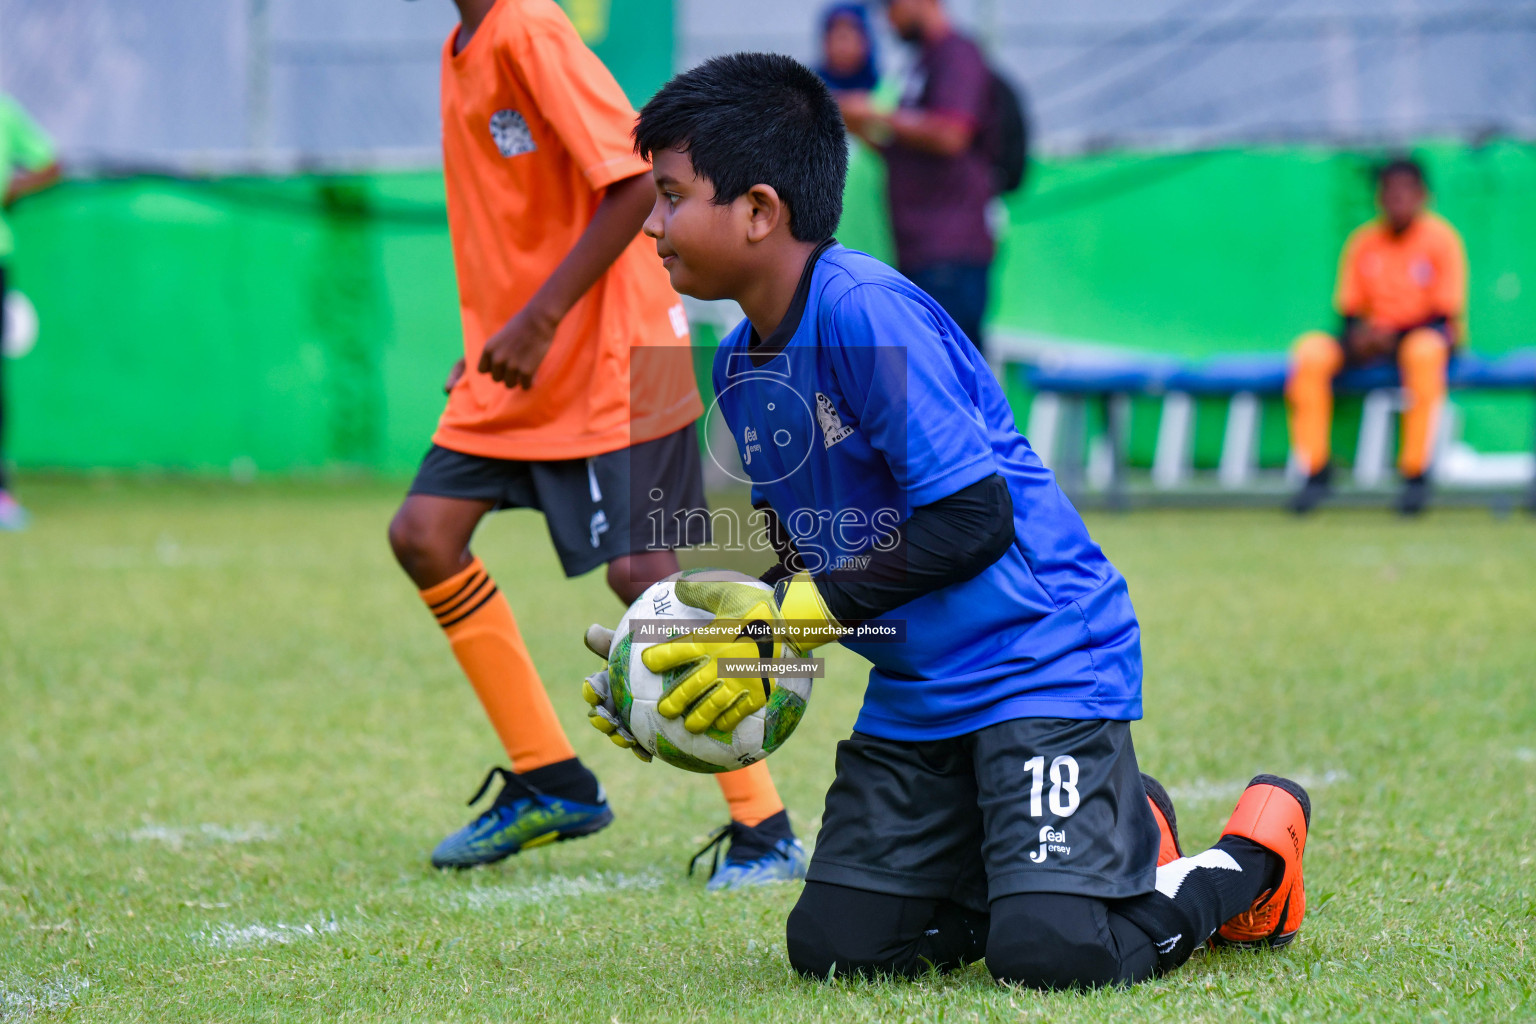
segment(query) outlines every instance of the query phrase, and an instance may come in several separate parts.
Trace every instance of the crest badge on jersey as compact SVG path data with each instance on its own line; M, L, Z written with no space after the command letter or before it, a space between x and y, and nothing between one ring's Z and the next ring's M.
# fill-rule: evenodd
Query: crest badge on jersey
M513 109L503 109L495 112L490 118L489 127L491 135L501 155L508 158L535 151L537 148L526 120L521 113Z
M843 424L834 404L829 397L820 392L816 392L816 417L824 437L824 447L828 449L853 434L853 428Z

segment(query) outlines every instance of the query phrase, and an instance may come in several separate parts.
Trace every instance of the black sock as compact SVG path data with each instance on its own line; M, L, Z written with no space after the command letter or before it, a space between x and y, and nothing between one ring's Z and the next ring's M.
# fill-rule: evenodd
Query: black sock
M1158 954L1158 973L1164 973L1180 965L1225 922L1249 909L1261 893L1277 884L1284 866L1280 858L1257 843L1239 836L1225 836L1212 848L1197 856L1183 858L1158 869L1158 891L1113 904L1113 911L1131 921L1153 938Z
M533 787L548 795L590 804L602 803L602 791L596 776L577 758L570 758L519 774L519 778Z
M732 820L730 831L730 845L725 858L727 863L740 863L758 859L770 853L780 840L795 838L786 810L780 810L753 827Z
M736 823L741 828L749 829L759 837L767 841L771 845L782 839L792 839L795 835L786 810L782 810L762 820L756 826L746 826Z
M1239 836L1225 836L1214 846L1233 858L1242 870L1241 879L1228 876L1214 879L1220 901L1218 926L1235 916L1248 910L1261 893L1278 885L1283 876L1284 862L1280 857L1256 842Z

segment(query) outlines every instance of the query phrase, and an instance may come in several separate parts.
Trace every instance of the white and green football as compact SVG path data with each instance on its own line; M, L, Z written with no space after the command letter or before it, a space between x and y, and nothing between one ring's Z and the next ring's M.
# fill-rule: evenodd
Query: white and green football
M610 688L617 714L641 747L667 763L691 771L707 773L727 772L755 763L777 750L791 735L803 716L812 688L811 676L774 677L760 681L771 690L765 706L743 719L729 734L712 728L698 734L686 730L682 718L663 718L656 706L698 663L690 663L657 674L644 665L641 655L647 648L666 641L654 627L636 633L635 622L662 623L666 640L685 635L713 621L714 613L683 603L675 590L679 579L731 582L771 592L772 588L753 578L730 570L700 569L685 571L651 586L632 604L618 624L608 658ZM800 657L787 649L783 657Z

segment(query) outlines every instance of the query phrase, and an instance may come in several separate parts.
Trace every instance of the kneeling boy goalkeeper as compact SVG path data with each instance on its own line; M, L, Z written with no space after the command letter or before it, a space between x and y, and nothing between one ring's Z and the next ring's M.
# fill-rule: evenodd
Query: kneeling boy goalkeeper
M790 962L802 973L915 974L985 959L995 978L1046 988L1131 983L1178 966L1207 940L1280 946L1294 937L1303 917L1302 855L1311 811L1302 787L1271 775L1252 780L1215 847L1184 858L1166 793L1138 770L1128 723L1141 716L1139 630L1124 582L1025 440L985 363L940 305L890 268L835 243L848 156L837 105L813 73L785 56L739 54L712 60L672 80L643 109L635 132L640 153L652 159L659 200L645 225L679 293L739 301L747 319L721 343L713 374L720 408L781 544L773 597L744 612L741 585L684 577L677 596L722 618L764 620L801 653L861 622L893 627L898 642L842 641L874 664L853 736L841 743L806 887L786 926ZM729 644L687 637L646 652L652 670L692 666L666 703L692 728L729 728L765 701L763 680L718 677L714 656ZM598 704L593 721L624 740L611 709Z

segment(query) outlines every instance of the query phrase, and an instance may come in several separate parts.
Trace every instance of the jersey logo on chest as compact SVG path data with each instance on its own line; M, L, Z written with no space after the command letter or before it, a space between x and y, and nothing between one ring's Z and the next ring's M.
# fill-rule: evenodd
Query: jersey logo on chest
M508 158L535 151L537 148L526 120L521 113L513 109L501 109L492 114L489 123L489 130L500 154Z
M829 449L852 434L854 429L843 424L834 404L829 397L820 392L816 392L816 417L824 438L824 447Z

